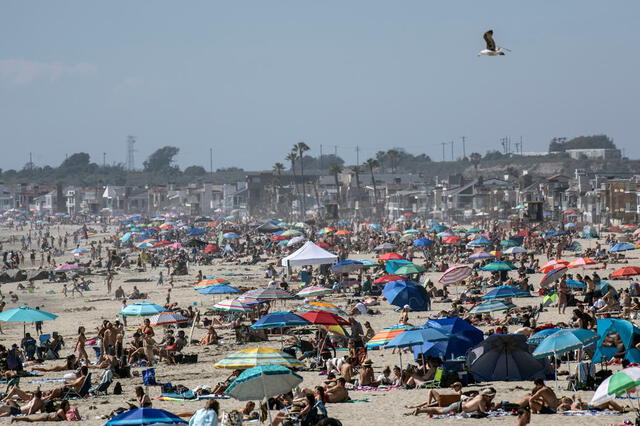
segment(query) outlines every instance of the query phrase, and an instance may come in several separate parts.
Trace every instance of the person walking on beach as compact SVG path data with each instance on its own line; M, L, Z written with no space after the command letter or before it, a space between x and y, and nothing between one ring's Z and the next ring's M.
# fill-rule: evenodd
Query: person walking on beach
M162 286L164 284L164 280L163 273L161 270L159 273L159 276L157 284L158 286Z

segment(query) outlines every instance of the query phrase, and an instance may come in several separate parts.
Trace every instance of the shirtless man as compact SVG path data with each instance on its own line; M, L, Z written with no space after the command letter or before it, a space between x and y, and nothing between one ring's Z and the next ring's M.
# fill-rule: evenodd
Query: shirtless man
M104 333L102 337L102 342L103 350L102 354L107 355L115 355L115 346L117 338L117 333L111 322L106 322Z
M362 367L359 373L359 384L362 386L368 386L375 387L379 386L379 382L376 382L374 372L372 366L372 362L370 359L366 359L363 363Z
M491 407L491 403L496 393L495 388L485 388L476 396L466 401L461 400L453 403L446 407L427 407L420 411L429 414L441 415L453 413L455 414L477 412L485 413L489 411Z
M335 403L342 402L349 400L348 390L345 387L345 379L341 377L342 378L338 378L335 385L331 387L326 389L326 394L329 402Z
M352 358L348 357L342 365L341 370L340 368L340 373L342 377L345 381L350 383L353 382L353 364L352 366L353 361Z
M47 399L61 398L68 389L72 389L79 393L85 381L89 369L84 365L80 370L80 376L68 384L53 389L42 393L42 398L46 400ZM13 396L17 396L24 401L30 401L36 395L23 391L16 386L14 386L4 399L4 401L10 400Z
M433 406L442 407L446 407L461 400L463 386L461 382L455 382L450 387L455 392L444 394L432 389L427 390L427 398L425 402L415 405L407 405L406 408L411 408L416 409L412 412L404 415L417 415L426 412L425 408Z
M556 414L560 402L554 391L545 385L543 379L534 379L534 388L531 395L524 398L519 404L522 407L530 407L533 414Z
M14 401L10 400L7 403L7 405L0 406L0 417L4 417L21 415L30 415L36 413L44 408L44 404L42 400L42 393L39 389L34 392L33 396L29 402L22 406L18 406Z

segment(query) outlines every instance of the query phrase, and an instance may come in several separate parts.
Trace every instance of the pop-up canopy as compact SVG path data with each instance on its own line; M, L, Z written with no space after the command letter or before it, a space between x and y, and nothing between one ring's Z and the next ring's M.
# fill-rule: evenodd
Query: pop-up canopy
M310 265L332 264L337 262L338 256L323 249L312 242L308 241L299 249L290 255L282 259L282 266L287 266L292 267Z

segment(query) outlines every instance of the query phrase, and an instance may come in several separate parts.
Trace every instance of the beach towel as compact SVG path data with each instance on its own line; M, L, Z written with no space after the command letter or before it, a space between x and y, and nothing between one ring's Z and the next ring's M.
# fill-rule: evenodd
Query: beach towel
M360 399L351 399L347 401L343 402L346 403L352 403L367 402L371 402L371 399L369 398L364 398Z
M560 414L568 416L605 416L624 415L630 413L622 413L615 411L611 411L607 410L603 411L593 410L570 410L559 413Z
M41 379L29 381L30 384L37 384L48 383L63 382L66 380L63 378L56 378L54 379Z

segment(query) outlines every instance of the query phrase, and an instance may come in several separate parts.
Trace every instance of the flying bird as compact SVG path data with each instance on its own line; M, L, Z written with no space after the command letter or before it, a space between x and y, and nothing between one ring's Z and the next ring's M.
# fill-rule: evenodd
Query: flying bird
M496 45L493 39L493 30L489 30L484 33L483 37L486 43L486 48L478 53L478 56L484 55L487 56L501 56L505 55L504 51L510 51L510 50Z

